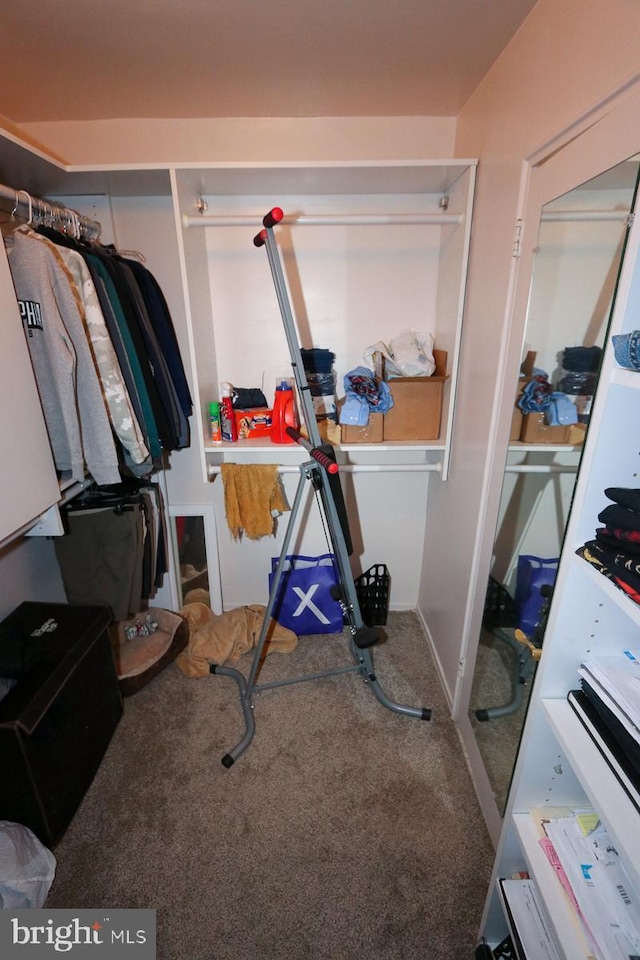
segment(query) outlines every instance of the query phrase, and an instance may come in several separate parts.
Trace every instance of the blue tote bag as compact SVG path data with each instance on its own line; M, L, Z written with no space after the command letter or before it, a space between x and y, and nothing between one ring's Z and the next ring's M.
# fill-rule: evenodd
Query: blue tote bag
M519 627L526 635L531 636L539 622L544 603L544 598L540 588L544 586L553 586L557 572L559 558L546 559L530 555L521 555L518 559L515 599L519 612Z
M341 605L331 595L331 590L338 582L335 558L331 553L316 557L293 555L286 557L273 611L273 617L283 626L301 635L342 632L344 621ZM272 570L269 576L269 589L271 590L279 558L272 558Z

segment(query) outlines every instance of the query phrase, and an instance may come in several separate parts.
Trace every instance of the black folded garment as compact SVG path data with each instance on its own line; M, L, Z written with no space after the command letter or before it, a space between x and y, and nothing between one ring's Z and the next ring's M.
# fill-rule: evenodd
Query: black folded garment
M640 562L637 558L631 557L622 551L618 551L605 547L596 540L586 541L583 547L577 548L576 553L599 570L602 574L615 583L632 599L636 602L640 602Z
M609 487L604 490L605 496L612 501L629 510L640 513L640 488L631 488Z
M598 515L598 520L608 526L623 528L623 529L640 531L640 513L616 503L612 503L601 511Z
M635 557L640 557L640 540L630 540L617 534L626 532L612 527L605 527L596 529L596 539L602 546L617 550L623 551L629 555Z
M240 388L234 387L232 400L234 409L239 410L245 410L257 408L267 408L268 404L264 394L259 388Z
M596 372L600 364L602 353L602 349L598 346L591 347L569 347L565 348L562 354L562 368L569 371L586 372Z

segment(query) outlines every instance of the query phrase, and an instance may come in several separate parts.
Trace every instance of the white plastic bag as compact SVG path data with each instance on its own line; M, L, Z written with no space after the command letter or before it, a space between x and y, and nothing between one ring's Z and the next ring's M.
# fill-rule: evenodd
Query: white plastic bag
M364 359L367 366L373 368L373 354L379 351L385 358L385 375L387 379L403 376L431 376L435 369L435 362L433 356L434 338L430 332L419 332L412 329L406 329L389 341L388 347L382 340L364 350Z
M4 909L38 909L43 907L55 875L56 861L54 856L38 839L30 829L21 824L0 820L0 907Z

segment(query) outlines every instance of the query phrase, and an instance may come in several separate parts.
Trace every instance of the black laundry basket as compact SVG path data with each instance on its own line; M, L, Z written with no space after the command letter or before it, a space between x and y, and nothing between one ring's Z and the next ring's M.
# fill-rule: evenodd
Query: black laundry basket
M388 613L390 576L385 564L376 564L354 580L362 618L366 626L382 626L386 625Z
M483 616L483 626L488 632L501 627L506 628L518 626L518 606L505 587L490 575L485 600Z

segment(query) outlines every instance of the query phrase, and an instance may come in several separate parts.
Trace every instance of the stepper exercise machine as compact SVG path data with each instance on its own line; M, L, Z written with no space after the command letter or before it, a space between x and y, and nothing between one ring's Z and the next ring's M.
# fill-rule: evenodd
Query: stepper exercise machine
M276 207L263 218L264 229L253 239L255 247L265 247L274 283L291 359L293 373L308 439L292 427L287 427L288 434L309 453L311 459L299 466L300 476L271 586L264 619L247 679L238 669L212 664L210 673L231 677L238 685L246 730L238 744L222 757L222 764L229 769L251 742L256 731L253 710L253 694L268 689L343 674L358 672L381 704L392 711L421 720L431 719L430 708L408 706L392 701L383 691L376 675L370 650L382 637L376 627L364 625L349 559L352 549L348 519L334 450L330 444L322 443L297 337L297 332L273 229L283 218L283 211ZM274 608L297 516L303 501L307 480L312 484L336 564L337 580L334 597L339 602L350 633L349 644L354 663L333 669L282 680L258 684L257 680Z

